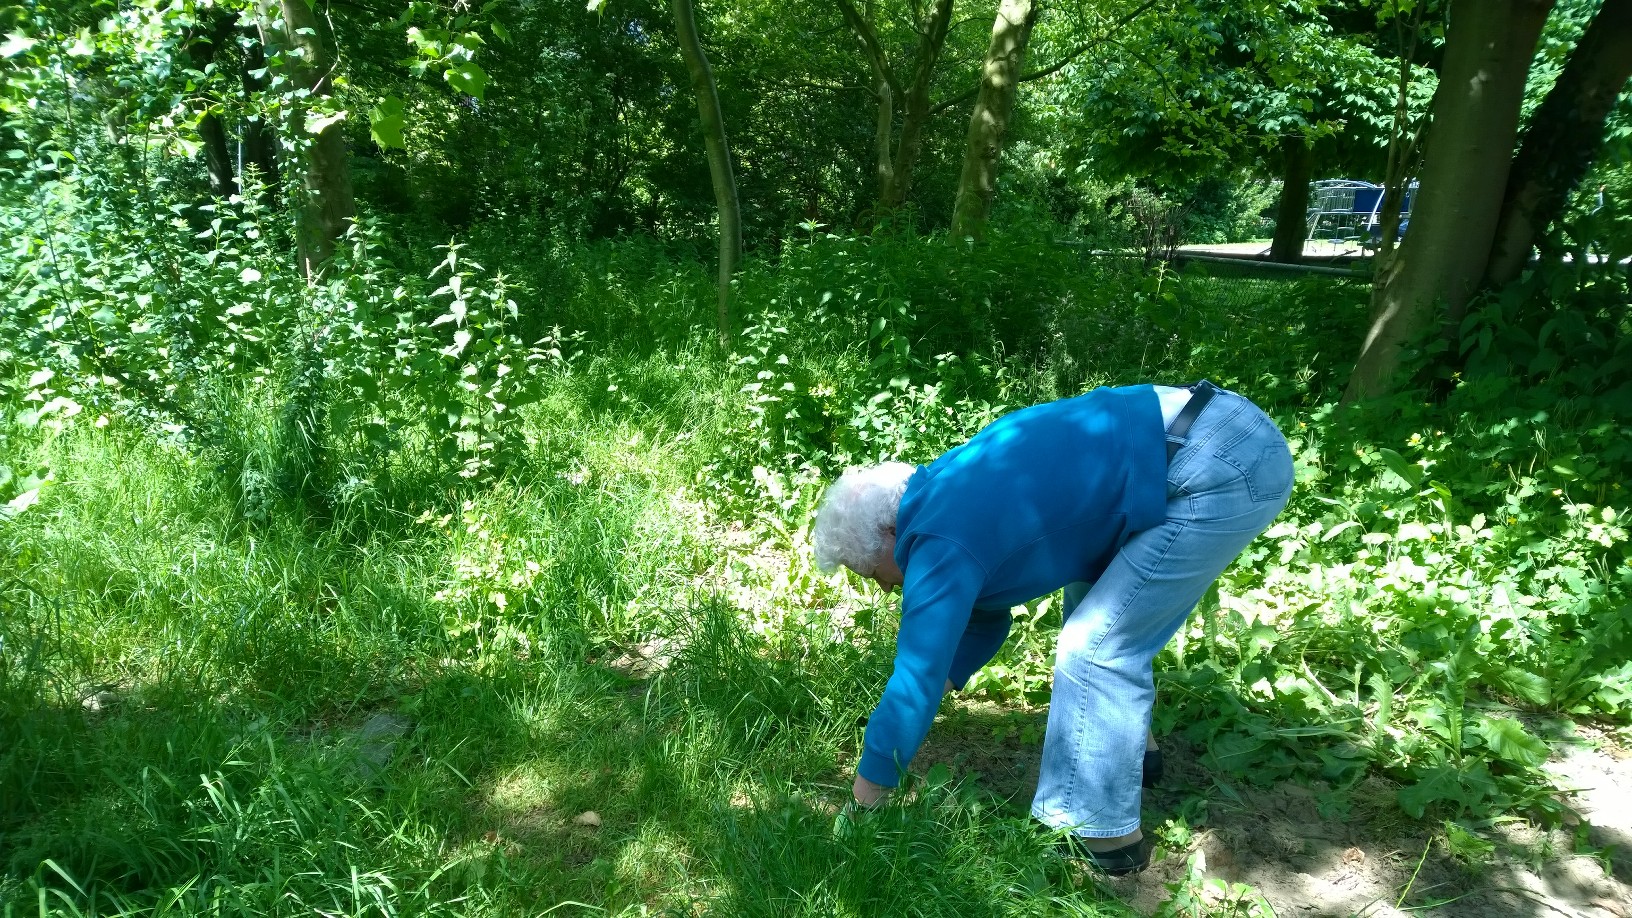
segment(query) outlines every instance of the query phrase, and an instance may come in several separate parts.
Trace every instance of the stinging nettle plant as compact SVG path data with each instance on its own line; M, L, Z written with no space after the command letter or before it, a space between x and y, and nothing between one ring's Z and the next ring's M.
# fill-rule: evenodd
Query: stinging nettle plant
M452 243L438 248L446 257L430 273L431 280L446 275L445 283L431 294L431 300L446 298L443 311L421 329L404 329L419 346L396 367L400 379L411 386L415 399L429 408L427 419L443 461L456 465L459 477L470 478L506 468L515 460L518 440L510 421L517 409L538 399L541 368L562 357L554 334L528 347L513 330L520 313L510 294L511 286L501 273L482 280L480 265L460 258L461 245Z

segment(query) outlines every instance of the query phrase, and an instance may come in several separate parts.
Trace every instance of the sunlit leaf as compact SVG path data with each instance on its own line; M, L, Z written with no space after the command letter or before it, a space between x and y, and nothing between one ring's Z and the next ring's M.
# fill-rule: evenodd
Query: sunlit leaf
M25 491L9 501L0 509L0 519L7 519L12 518L38 503L40 499L41 489L38 487Z
M405 147L403 135L405 116L405 104L402 99L388 95L370 110L370 133L375 143L384 149L401 149Z
M1548 757L1548 749L1544 742L1530 733L1515 719L1502 717L1483 717L1475 725L1474 729L1484 740L1487 747L1500 758L1524 766L1533 767L1541 765Z
M458 91L482 99L487 82L486 73L480 66L472 61L465 61L446 70L445 77L452 88Z
M1356 521L1352 520L1348 520L1339 523L1328 530L1322 535L1321 542L1329 542L1344 532L1352 528L1357 528L1361 525Z
M1428 541L1431 537L1431 533L1423 524L1412 522L1401 524L1396 535L1397 541Z
M7 33L6 40L0 44L0 58L12 58L25 53L39 43L35 40L17 33Z

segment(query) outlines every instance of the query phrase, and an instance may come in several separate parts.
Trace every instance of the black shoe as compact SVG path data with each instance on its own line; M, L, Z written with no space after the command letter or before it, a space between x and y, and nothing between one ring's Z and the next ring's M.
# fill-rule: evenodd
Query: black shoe
M1062 853L1067 857L1082 861L1091 868L1110 876L1124 876L1140 872L1150 866L1153 845L1146 838L1130 845L1104 852L1091 852L1076 835L1068 835L1061 844Z
M1162 752L1157 748L1144 752L1143 765L1142 784L1143 788L1154 788L1162 780L1164 769L1164 762Z

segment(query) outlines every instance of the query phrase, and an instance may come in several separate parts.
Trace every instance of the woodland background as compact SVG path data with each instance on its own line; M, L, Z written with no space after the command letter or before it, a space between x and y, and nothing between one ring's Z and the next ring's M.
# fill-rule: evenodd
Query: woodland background
M894 629L889 598L813 568L805 529L822 485L846 465L892 457L924 463L1007 410L1103 384L1210 379L1263 403L1294 444L1299 486L1281 520L1228 572L1160 663L1156 732L1191 777L1147 801L1152 830L1181 862L1228 802L1266 787L1307 787L1323 822L1389 819L1470 889L1510 852L1498 831L1517 822L1566 833L1526 859L1590 858L1611 876L1615 853L1585 827L1548 762L1588 735L1614 747L1632 716L1632 561L1627 554L1632 223L1632 0L1323 0L603 2L28 1L0 8L0 904L12 914L1122 914L1122 892L1084 881L1024 815L1059 611L1051 598L1020 611L1012 640L936 727L942 742L902 804L862 824L835 823L864 717L889 671ZM1380 245L1344 276L1185 264L1182 244L1257 241L1274 262L1302 262L1311 178L1362 178L1387 186ZM1263 914L1250 893L1196 867L1173 881L1163 914ZM1411 873L1394 906L1437 905ZM1399 200L1415 181L1409 229L1395 246Z

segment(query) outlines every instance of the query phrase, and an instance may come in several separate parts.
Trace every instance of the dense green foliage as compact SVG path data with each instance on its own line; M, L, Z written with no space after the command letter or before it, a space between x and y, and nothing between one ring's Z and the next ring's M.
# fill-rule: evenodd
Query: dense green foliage
M322 99L258 56L255 14L236 5L62 3L0 9L0 790L0 914L371 914L1084 915L1121 913L991 781L926 761L901 805L857 822L840 817L864 718L890 670L894 622L891 598L814 568L805 531L823 484L846 465L886 458L927 461L1009 409L1107 384L1208 378L1263 403L1294 445L1299 483L1285 515L1227 573L1159 664L1158 734L1195 751L1216 782L1151 818L1165 838L1206 823L1210 794L1251 782L1308 781L1335 819L1364 779L1391 787L1402 815L1463 836L1511 814L1553 820L1563 806L1539 768L1560 718L1632 722L1632 565L1627 548L1632 370L1626 270L1582 256L1632 250L1624 118L1591 180L1610 187L1605 208L1586 193L1546 240L1551 260L1510 288L1481 297L1458 329L1411 352L1432 383L1363 405L1337 405L1366 320L1363 278L1214 275L1142 257L1179 239L1251 238L1274 192L1259 154L1284 129L1363 145L1331 160L1360 164L1376 153L1382 30L1372 5L1301 4L1266 38L1243 16L1209 32L1218 3L1106 4L1045 19L1033 61L1045 67L1141 6L1111 55L1062 69L1019 114L992 233L978 246L931 238L949 211L962 127L951 104L931 118L910 208L875 213L873 79L837 13L821 4L702 4L746 201L752 255L733 283L740 318L729 350L714 345L708 175L661 4L611 1L599 5L391 5L393 20L337 3L325 30L344 64L333 96ZM1009 643L969 692L1014 719L994 729L955 700L938 741L1036 747L1036 706L1046 700L1057 603L1045 598L1024 609ZM361 215L316 277L295 268L303 150L327 124L344 124ZM244 146L261 130L280 140L277 171L237 170L235 194L210 196L203 163L213 116ZM972 79L989 15L954 25L934 98L954 101ZM878 4L874 23L892 61L910 60L916 39L906 5ZM1185 38L1181 68L1127 50L1170 33ZM1158 73L1187 81L1171 108L1141 109ZM1340 71L1370 89L1318 100L1310 84ZM1139 161L1126 151L1211 152L1194 168ZM1144 125L1114 151L1115 114ZM1544 57L1572 40L1568 22L1552 30Z
M1014 913L1093 911L1016 806L984 795L979 780L927 786L912 804L847 836L830 834L857 728L889 668L889 599L814 573L801 531L823 478L844 463L892 455L924 461L1005 409L1110 381L1208 377L1261 399L1295 442L1300 486L1283 520L1232 569L1161 667L1160 733L1200 748L1221 781L1324 780L1334 812L1364 775L1394 778L1407 813L1471 817L1555 808L1534 769L1546 752L1522 712L1629 717L1625 419L1591 372L1478 372L1441 405L1408 393L1394 402L1334 410L1340 378L1320 352L1355 335L1363 286L1151 273L1015 233L973 253L926 241L821 238L789 244L779 263L754 262L739 282L755 320L728 361L704 347L708 281L703 267L633 244L586 249L528 240L552 259L520 262L506 284L521 339L562 326L560 355L537 362L528 405L492 416L503 450L470 444L432 408L444 385L351 386L362 353L440 354L445 281L431 250L409 276L365 256L334 286L306 294L274 266L253 281L225 254L202 286L231 301L271 286L322 318L340 302L358 305L331 328L364 328L315 364L276 360L228 390L184 393L207 425L158 427L14 360L5 447L13 475L44 479L6 523L3 699L6 893L97 911L176 909L512 912L579 900L614 911L701 901L720 913L892 913L909 900L986 913L998 888ZM973 691L1008 704L1045 699L1054 605L1039 603ZM384 709L417 724L382 771L358 766L359 724ZM387 296L424 331L370 346L365 306ZM517 235L475 232L458 263L499 263ZM633 651L673 661L643 682L618 660ZM471 269L467 298L487 303L497 275ZM1491 313L1470 339L1521 332ZM258 336L260 325L219 323L222 335ZM301 436L289 413L328 419ZM599 831L571 825L584 809L601 815Z

